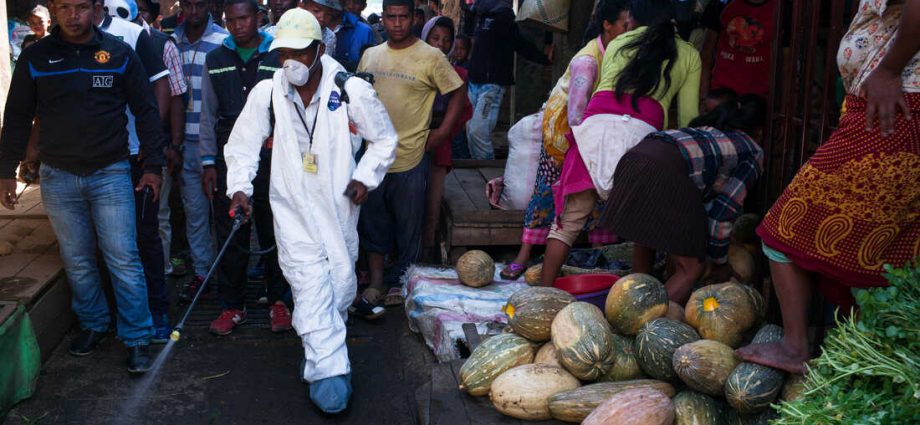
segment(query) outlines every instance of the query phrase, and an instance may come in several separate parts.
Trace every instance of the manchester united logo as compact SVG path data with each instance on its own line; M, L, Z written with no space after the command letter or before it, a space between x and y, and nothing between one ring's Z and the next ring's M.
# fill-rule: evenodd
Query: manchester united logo
M94 56L95 59L98 63L103 64L108 63L111 58L111 56L109 52L103 50L99 50L101 51L96 52Z

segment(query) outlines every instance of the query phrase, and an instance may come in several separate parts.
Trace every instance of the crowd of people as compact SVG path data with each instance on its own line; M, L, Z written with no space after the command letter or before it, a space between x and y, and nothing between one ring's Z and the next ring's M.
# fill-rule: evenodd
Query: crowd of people
M270 0L266 9L255 0L179 0L177 13L165 17L152 0L55 0L32 11L11 84L0 142L0 202L9 209L16 204L15 170L38 172L42 185L42 200L58 239L81 331L69 349L74 356L90 355L107 335L111 320L101 281L109 274L117 303L117 337L128 347L127 370L140 374L151 368L150 343L166 343L172 330L166 277L187 268L175 259L170 191L179 190L192 276L176 296L184 304L200 293L221 246L225 248L212 279L222 311L209 327L212 334L227 335L248 319L243 291L250 275L263 279L273 333L295 329L305 348L300 375L310 386L310 399L325 413L344 411L351 393L351 370L344 336L349 313L373 320L404 301L399 281L408 267L435 250L435 234L445 180L456 158L493 159L492 137L506 88L514 83L514 53L538 64L552 64L552 36L537 47L522 35L508 0L479 0L463 14L468 26L441 15L436 1L384 0L382 15L363 18L364 0ZM521 250L500 274L508 280L521 277L536 245L546 245L542 282L551 285L581 232L588 231L591 244L634 241L633 270L650 273L657 250L669 254L675 269L665 283L671 300L684 303L709 262L711 278L727 280L734 274L727 262L731 225L764 169L760 139L767 111L777 0L711 1L694 25L704 32L686 31L672 0L598 0L582 49L574 55L543 107L541 151L533 194L525 213ZM911 114L919 112L920 2L911 0L887 6L864 1L838 58L848 95L841 127L800 172L760 226L787 330L783 342L742 349L741 357L796 373L802 371L805 317L812 286L810 271L835 280L832 288L881 284L881 263L905 261L920 254L917 203L920 199L920 141ZM368 270L368 285L358 294L358 257ZM258 249L249 247L254 225Z

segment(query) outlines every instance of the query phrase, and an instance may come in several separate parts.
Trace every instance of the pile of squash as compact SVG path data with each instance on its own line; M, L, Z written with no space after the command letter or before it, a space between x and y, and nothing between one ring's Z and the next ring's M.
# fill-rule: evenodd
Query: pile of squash
M685 307L670 302L663 283L648 274L630 274L618 280L608 295L604 311L557 288L529 287L512 294L504 308L511 330L489 339L476 348L460 370L461 389L473 396L489 396L494 407L503 414L525 420L557 420L587 424L766 424L774 415L770 405L784 393L784 373L768 367L739 361L732 352L746 342L761 343L782 339L782 328L764 323L764 302L760 294L748 286L733 282L705 286L695 291ZM789 387L787 393L798 393Z

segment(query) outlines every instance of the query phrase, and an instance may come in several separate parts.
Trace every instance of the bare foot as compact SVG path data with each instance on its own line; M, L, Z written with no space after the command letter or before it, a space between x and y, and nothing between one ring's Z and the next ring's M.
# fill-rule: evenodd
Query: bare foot
M793 374L804 375L807 371L805 364L809 357L807 350L798 350L794 349L784 342L774 342L776 343L758 344L754 344L735 350L735 355L745 361L759 364L782 370Z

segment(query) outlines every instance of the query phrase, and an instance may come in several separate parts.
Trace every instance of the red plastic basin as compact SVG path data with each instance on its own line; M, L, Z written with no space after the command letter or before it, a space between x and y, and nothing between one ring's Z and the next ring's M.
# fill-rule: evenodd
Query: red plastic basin
M557 278L554 283L554 287L558 288L577 296L580 295L591 294L602 291L608 291L615 283L618 280L619 276L612 274L584 274L561 277Z

